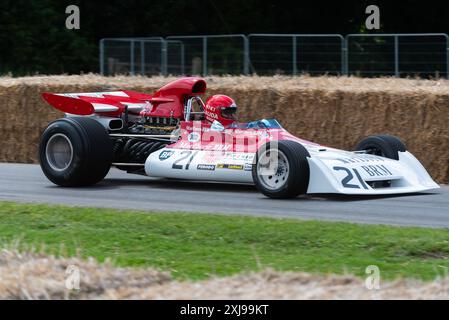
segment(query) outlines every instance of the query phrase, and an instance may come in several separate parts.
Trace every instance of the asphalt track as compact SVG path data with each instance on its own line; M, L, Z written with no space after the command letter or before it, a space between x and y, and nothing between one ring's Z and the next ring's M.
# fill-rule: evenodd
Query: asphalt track
M424 193L393 196L362 197L333 195L306 196L288 200L275 200L266 198L249 185L242 185L166 180L128 174L113 168L104 181L92 187L84 188L62 188L54 185L45 178L38 165L12 164L0 164L0 200L23 202L58 204L77 206L106 207L124 209L203 212L210 213L240 214L258 216L283 217L303 219L312 219L366 223L431 227L449 227L449 186L443 186L439 190Z

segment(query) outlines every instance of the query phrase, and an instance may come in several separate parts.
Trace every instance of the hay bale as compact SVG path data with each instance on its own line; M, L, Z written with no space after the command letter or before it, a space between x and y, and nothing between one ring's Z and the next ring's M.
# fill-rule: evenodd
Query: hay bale
M339 148L352 149L361 138L371 134L387 133L399 136L405 141L409 149L423 164L439 183L449 183L449 80L425 80L388 78L366 79L351 77L251 77L239 76L237 77L206 77L209 87L208 94L223 93L234 97L239 106L242 121L260 118L276 117L290 133L312 141ZM14 78L6 77L0 78L0 104L3 115L0 120L0 133L2 137L2 147L0 151L0 162L37 162L37 147L40 135L49 122L62 115L49 106L41 98L39 94L45 91L56 92L82 92L106 90L125 89L147 92L152 92L176 77L103 77L95 75L80 75L78 76L45 76Z
M122 268L113 267L109 261L101 264L93 259L84 260L75 257L67 258L60 258L36 252L20 252L14 249L1 249L0 254L0 299L95 299L104 295L107 291L116 290L120 287L145 288L152 286L159 285L171 280L169 273L150 269ZM67 284L76 284L68 278L74 275L75 268L79 275L79 288L68 287Z
M20 252L14 249L2 249L0 253L0 299L203 299L265 299L437 299L449 299L449 278L440 278L430 282L425 282L409 279L404 279L393 281L380 281L380 290L367 290L364 279L349 275L318 275L294 272L279 272L270 269L224 277L213 277L200 281L180 281L172 279L168 273L149 268L118 268L109 263L99 263L93 259L83 260L79 258L59 258L35 252ZM79 271L79 289L67 288L67 283L76 284L68 279L74 275L73 270Z

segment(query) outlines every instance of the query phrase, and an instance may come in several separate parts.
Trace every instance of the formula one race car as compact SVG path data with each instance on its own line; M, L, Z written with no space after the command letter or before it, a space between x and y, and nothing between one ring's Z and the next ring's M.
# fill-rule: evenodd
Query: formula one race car
M243 183L252 183L265 195L272 198L290 198L300 194L331 193L362 195L392 194L418 192L439 187L416 158L406 150L404 143L394 136L380 135L367 137L356 146L355 151L343 151L303 140L289 133L274 119L240 123L236 119L236 105L232 99L223 95L212 96L204 104L200 97L206 90L206 83L202 78L188 77L167 84L152 95L127 90L108 92L58 94L43 92L43 98L52 106L65 113L65 117L49 124L41 138L39 152L41 168L48 179L57 185L70 187L91 185L103 180L112 165L130 173L166 178Z

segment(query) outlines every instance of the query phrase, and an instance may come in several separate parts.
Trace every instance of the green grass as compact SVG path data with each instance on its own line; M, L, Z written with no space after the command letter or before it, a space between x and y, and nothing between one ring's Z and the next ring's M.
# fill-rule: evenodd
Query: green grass
M19 204L0 201L0 239L5 245L19 239L23 248L32 245L38 248L43 244L47 252L54 254L92 256L101 261L110 257L114 264L121 266L151 266L172 272L175 277L182 278L199 279L214 275L228 275L240 272L270 268L278 270L304 271L318 273L349 273L364 277L367 265L378 265L383 278L395 278L399 277L431 279L445 274L449 267L449 230L362 225L326 222L216 215L154 212L149 213L105 209Z

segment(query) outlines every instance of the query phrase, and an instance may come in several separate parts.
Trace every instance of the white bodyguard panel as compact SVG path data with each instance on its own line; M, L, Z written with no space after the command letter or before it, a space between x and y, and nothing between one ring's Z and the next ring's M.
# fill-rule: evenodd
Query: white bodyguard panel
M151 154L147 159L145 165L145 171L148 176L181 179L219 181L228 182L249 183L253 183L251 170L253 158L255 154L231 152L179 149L164 148Z
M399 152L399 160L395 160L364 154L359 154L333 149L329 149L329 151L321 152L311 152L311 158L308 158L310 170L310 179L307 193L335 193L361 195L406 193L419 192L432 189L439 188L416 158L410 152ZM376 185L376 183L383 182L387 183L388 187Z
M307 146L311 156L308 160L310 171L310 179L307 193L333 193L361 195L407 193L417 192L439 188L416 158L410 152L400 152L398 161L381 157L329 148ZM145 165L145 171L148 176L180 179L246 183L253 183L251 171L255 153L247 153L164 148L151 154L147 159ZM377 184L386 182L388 187Z

